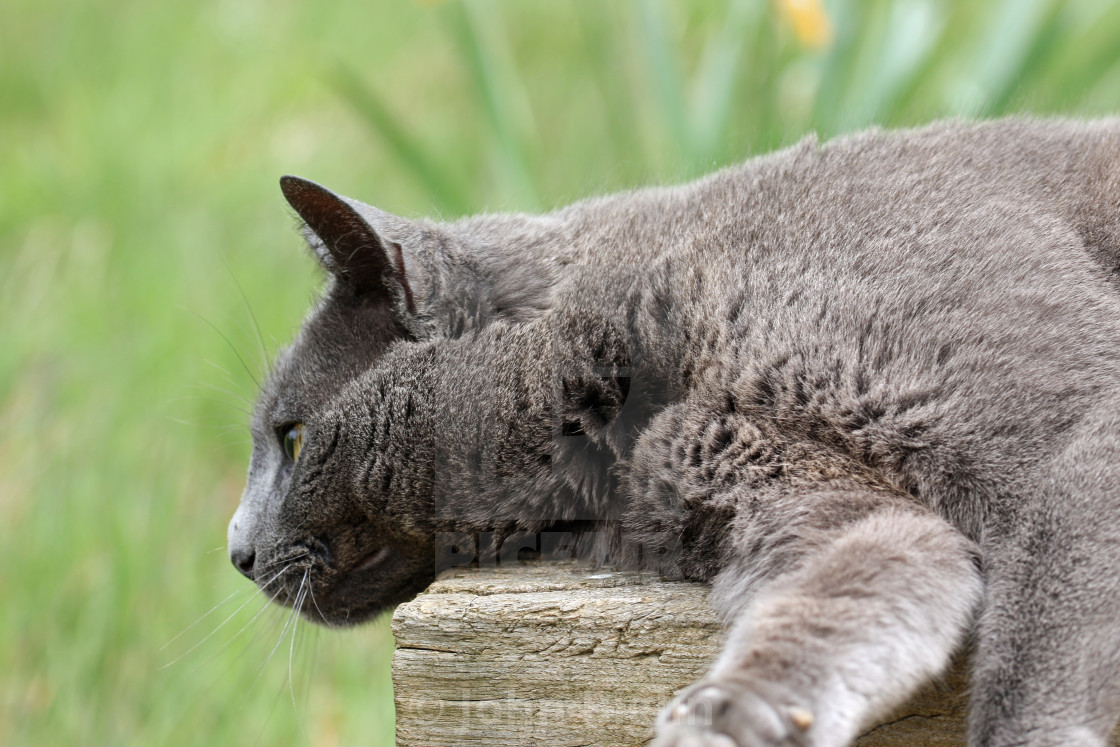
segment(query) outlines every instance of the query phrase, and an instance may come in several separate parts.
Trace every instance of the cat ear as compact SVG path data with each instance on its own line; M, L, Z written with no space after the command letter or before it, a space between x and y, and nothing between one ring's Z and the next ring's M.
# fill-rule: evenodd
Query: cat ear
M283 176L280 181L281 189L287 201L305 223L309 245L323 267L360 294L373 294L389 301L402 295L410 311L414 311L412 295L400 244L387 240L375 227L367 215L383 217L387 221L400 220L337 194L314 182L296 176Z

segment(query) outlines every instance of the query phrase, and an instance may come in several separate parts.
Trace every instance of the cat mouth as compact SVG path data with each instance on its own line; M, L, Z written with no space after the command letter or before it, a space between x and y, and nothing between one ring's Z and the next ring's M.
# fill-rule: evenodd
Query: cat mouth
M431 563L426 553L411 553L392 544L386 544L366 555L348 570L343 571L327 584L323 585L321 579L311 578L313 584L319 581L315 588L316 606L304 606L300 611L310 621L332 627L346 627L366 621L397 604L408 600L430 583L433 574L428 571Z
M386 545L362 559L351 571L356 572L366 571L374 568L384 562L390 555L390 548Z
M434 575L432 568L433 549L421 540L410 543L371 537L364 542L348 546L333 546L327 541L305 539L287 548L284 556L288 559L276 575L259 583L263 592L276 604L296 609L308 621L330 627L347 627L370 619L399 603L408 600L430 583Z

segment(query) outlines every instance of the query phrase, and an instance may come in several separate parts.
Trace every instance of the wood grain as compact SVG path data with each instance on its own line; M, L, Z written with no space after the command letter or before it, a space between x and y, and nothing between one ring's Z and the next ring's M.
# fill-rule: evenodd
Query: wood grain
M456 745L615 746L641 745L651 738L654 718L673 693L703 675L720 648L721 625L707 605L707 585L663 580L649 574L597 570L580 564L562 563L451 571L412 602L399 606L391 622L397 645L393 663L398 746L439 747ZM882 724L870 730L856 742L863 747L963 745L967 707L965 691L967 664L961 657L941 681L928 686Z

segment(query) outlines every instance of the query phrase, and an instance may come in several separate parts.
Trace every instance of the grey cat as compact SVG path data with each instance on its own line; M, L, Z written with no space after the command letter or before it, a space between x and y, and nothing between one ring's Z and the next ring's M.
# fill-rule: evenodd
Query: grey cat
M253 418L254 449L244 498L230 525L230 558L271 597L328 626L358 623L419 592L475 538L468 556L506 553L508 538L545 530L570 532L577 555L709 581L728 623L727 646L705 679L682 692L658 719L656 745L843 745L945 668L954 649L974 639L970 745L1104 745L1120 714L1120 121L1009 120L980 124L951 122L906 132L870 132L820 145L813 140L680 187L641 190L578 203L545 216L485 216L447 225L402 220L292 177L282 185L330 279L323 297L269 377Z

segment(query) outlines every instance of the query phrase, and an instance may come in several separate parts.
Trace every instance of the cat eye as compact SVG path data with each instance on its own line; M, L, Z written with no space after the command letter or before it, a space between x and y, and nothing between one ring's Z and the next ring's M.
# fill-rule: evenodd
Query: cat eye
M282 445L284 452L288 459L294 462L298 457L302 447L304 436L304 425L301 423L294 423L285 432L282 439Z

